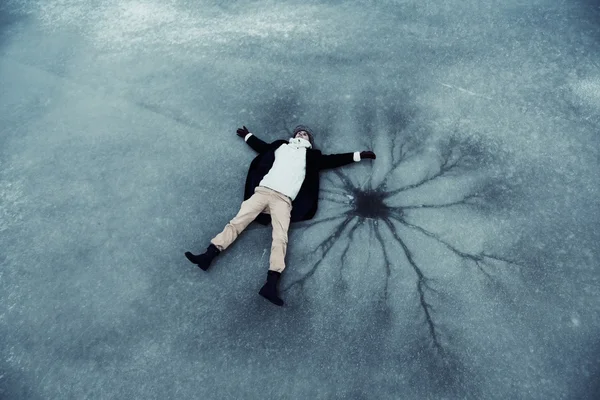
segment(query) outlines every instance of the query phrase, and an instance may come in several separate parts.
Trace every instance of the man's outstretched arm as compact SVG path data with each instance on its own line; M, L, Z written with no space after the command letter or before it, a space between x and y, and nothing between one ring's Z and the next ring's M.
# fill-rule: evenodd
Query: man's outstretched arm
M268 144L255 136L251 133L249 131L244 125L243 128L237 129L237 135L245 140L248 145L257 152L261 153L267 150Z
M363 152L346 153L326 155L321 155L319 162L319 170L330 169L335 168L350 164L354 162L359 162L364 159L376 159L376 155L371 151L361 151Z

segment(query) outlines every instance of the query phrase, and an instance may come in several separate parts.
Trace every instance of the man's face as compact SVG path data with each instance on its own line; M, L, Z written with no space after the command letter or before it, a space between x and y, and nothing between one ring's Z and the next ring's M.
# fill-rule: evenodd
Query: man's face
M295 138L301 138L306 140L309 141L309 136L307 132L303 130L300 131L295 134Z

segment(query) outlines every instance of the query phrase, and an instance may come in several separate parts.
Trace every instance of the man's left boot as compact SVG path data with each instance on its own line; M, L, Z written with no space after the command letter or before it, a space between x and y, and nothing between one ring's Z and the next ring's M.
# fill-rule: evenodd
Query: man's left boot
M213 260L220 252L216 246L211 243L208 247L205 253L199 255L195 255L190 252L185 252L186 258L191 262L195 264L200 268L205 271L207 271L210 265Z
M272 303L278 306L283 306L284 302L279 296L277 287L281 274L280 272L269 270L268 273L266 282L260 290L259 294L264 297Z

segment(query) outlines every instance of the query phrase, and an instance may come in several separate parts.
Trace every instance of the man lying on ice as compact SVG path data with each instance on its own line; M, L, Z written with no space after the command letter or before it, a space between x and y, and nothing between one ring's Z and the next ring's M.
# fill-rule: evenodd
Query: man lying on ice
M238 213L210 243L205 253L198 255L186 252L187 259L206 271L215 257L233 243L241 232L254 220L265 225L272 222L272 243L269 269L266 282L258 293L274 304L281 306L285 303L279 296L277 286L282 272L285 268L285 258L288 240L288 229L291 222L303 221L313 218L317 210L319 193L319 171L327 169L336 168L366 159L375 159L376 155L371 151L326 155L315 149L313 135L308 127L300 125L294 129L293 137L288 140L277 140L269 144L254 136L245 126L237 130L237 135L243 138L252 149L259 153L250 165L245 187L245 198Z

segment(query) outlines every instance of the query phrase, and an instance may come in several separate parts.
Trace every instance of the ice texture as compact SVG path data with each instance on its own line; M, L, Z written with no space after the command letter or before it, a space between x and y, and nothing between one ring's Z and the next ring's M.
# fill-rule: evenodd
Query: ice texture
M460 399L600 399L600 139L600 8L595 1L385 0L361 1L236 0L2 0L0 10L0 398L5 399ZM243 124L266 142L288 138L296 124L307 124L315 133L316 147L326 153L372 150L378 157L322 173L319 209L314 219L291 225L286 267L280 286L286 307L276 308L257 294L266 276L271 244L271 228L253 223L205 274L185 259L184 251L200 253L240 208L248 165L256 153L234 134Z

